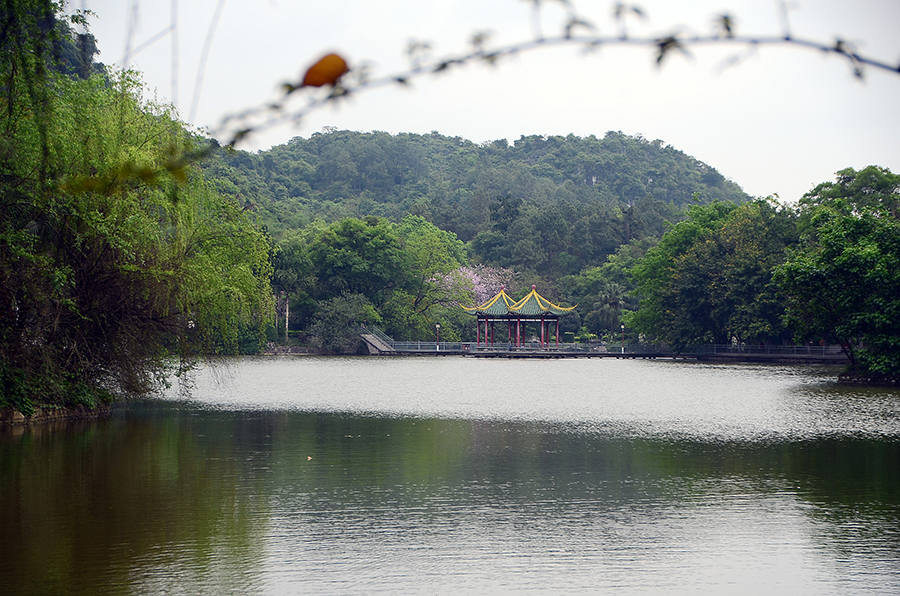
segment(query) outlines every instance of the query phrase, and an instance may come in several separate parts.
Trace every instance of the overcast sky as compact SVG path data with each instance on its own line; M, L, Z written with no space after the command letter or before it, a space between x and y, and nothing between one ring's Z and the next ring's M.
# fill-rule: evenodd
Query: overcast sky
M511 143L524 134L602 136L610 130L661 140L709 164L756 196L777 195L792 202L840 169L878 164L900 173L900 75L868 68L865 83L855 80L846 61L814 51L788 47L764 47L731 68L722 68L727 58L748 53L744 47L694 48L691 59L675 54L658 70L651 47L605 47L589 54L574 46L536 51L505 60L495 67L475 63L439 76L420 77L408 90L397 86L364 93L312 113L301 122L260 133L240 147L250 150L263 149L321 131L325 126L364 131L439 133L480 142L507 138ZM492 31L494 44L506 44L533 38L532 0L327 0L70 0L70 9L87 7L97 14L91 23L105 63L123 66L128 47L137 48L175 23L175 30L136 53L127 64L143 72L146 84L163 101L174 101L186 121L195 105L192 125L217 129L224 117L274 100L283 81L297 81L310 64L327 51L338 51L352 66L370 65L375 76L400 72L408 66L405 50L410 39L429 41L435 56L452 56L466 50L474 32ZM853 42L861 53L900 65L900 0L792 0L789 15L792 35L830 42L838 38ZM630 21L628 32L633 36L712 32L714 16L728 11L735 19L738 34L778 35L783 28L777 0L638 0L648 19ZM577 7L603 34L617 34L612 0L574 0ZM547 35L561 32L565 18L556 1L547 0L540 25ZM215 27L199 92L197 83L202 51L214 22Z

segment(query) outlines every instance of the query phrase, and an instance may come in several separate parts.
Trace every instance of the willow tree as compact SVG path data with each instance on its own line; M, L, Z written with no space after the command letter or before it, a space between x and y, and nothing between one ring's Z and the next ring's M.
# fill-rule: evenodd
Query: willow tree
M145 393L181 362L213 347L236 341L239 327L261 323L271 308L269 243L254 223L240 208L214 193L193 165L202 148L187 132L168 107L143 101L141 82L130 72L84 78L67 76L54 69L54 44L60 44L59 30L41 2L9 1L4 4L0 60L0 128L0 361L0 404L28 413L38 406L93 405L120 395Z

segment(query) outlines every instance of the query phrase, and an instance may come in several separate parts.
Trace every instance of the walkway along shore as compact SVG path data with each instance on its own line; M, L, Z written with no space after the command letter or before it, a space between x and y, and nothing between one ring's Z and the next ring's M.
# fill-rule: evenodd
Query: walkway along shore
M360 334L368 349L370 355L383 356L461 356L479 358L514 358L549 359L572 358L661 359L686 359L710 362L754 362L763 363L843 365L848 363L848 359L838 346L820 346L798 345L779 346L765 345L707 345L693 346L677 352L665 346L638 345L608 346L580 343L559 343L549 342L542 345L536 341L522 347L507 343L463 342L410 342L396 341L376 328L369 327L360 330Z

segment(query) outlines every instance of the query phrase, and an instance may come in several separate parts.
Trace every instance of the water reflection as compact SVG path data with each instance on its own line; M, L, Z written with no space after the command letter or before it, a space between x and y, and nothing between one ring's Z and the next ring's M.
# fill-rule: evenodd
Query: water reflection
M39 426L18 436L0 435L0 545L0 592L19 594L63 594L120 593L144 573L144 565L174 569L187 563L201 577L207 566L258 565L263 535L258 523L266 517L267 503L252 490L260 471L237 454L239 447L219 425L205 426L205 437L179 417L136 418L120 415L113 419L54 428Z
M841 388L833 384L835 369L753 365L739 366L657 361L577 360L546 361L449 359L301 358L288 362L266 358L250 358L231 368L201 371L193 388L193 403L213 409L341 412L356 415L515 421L538 421L615 437L631 436L743 441L776 440L806 440L827 436L900 437L900 401L895 390Z
M639 366L602 369L603 378L579 379L570 365L567 375L554 377L551 366L526 374L524 367L485 367L502 389L484 386L483 379L459 378L459 397L443 386L464 359L430 360L425 365L436 380L433 390L423 390L416 361L376 371L367 360L315 360L293 367L257 361L232 371L228 386L200 377L195 399L134 403L104 421L0 435L0 594L299 593L548 592L852 594L900 593L900 433L895 433L897 394L849 392L826 384L818 374L787 369ZM551 402L537 398L551 386L578 389ZM690 389L673 385L673 379L690 377ZM327 384L336 390L326 404ZM415 381L399 382L404 371Z

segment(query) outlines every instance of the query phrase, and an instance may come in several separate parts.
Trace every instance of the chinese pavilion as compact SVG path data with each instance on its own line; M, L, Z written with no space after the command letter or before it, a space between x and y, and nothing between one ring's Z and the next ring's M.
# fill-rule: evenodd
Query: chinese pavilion
M481 344L482 330L485 345L494 345L494 323L506 321L508 328L508 336L517 348L523 344L523 324L536 322L540 323L540 337L541 347L549 346L551 340L550 335L550 327L555 325L555 335L556 345L559 346L559 317L572 312L575 307L564 307L551 303L536 292L536 286L532 286L531 292L519 301L515 301L505 292L505 288L501 286L500 292L480 306L472 307L463 307L468 313L477 316L477 344Z

